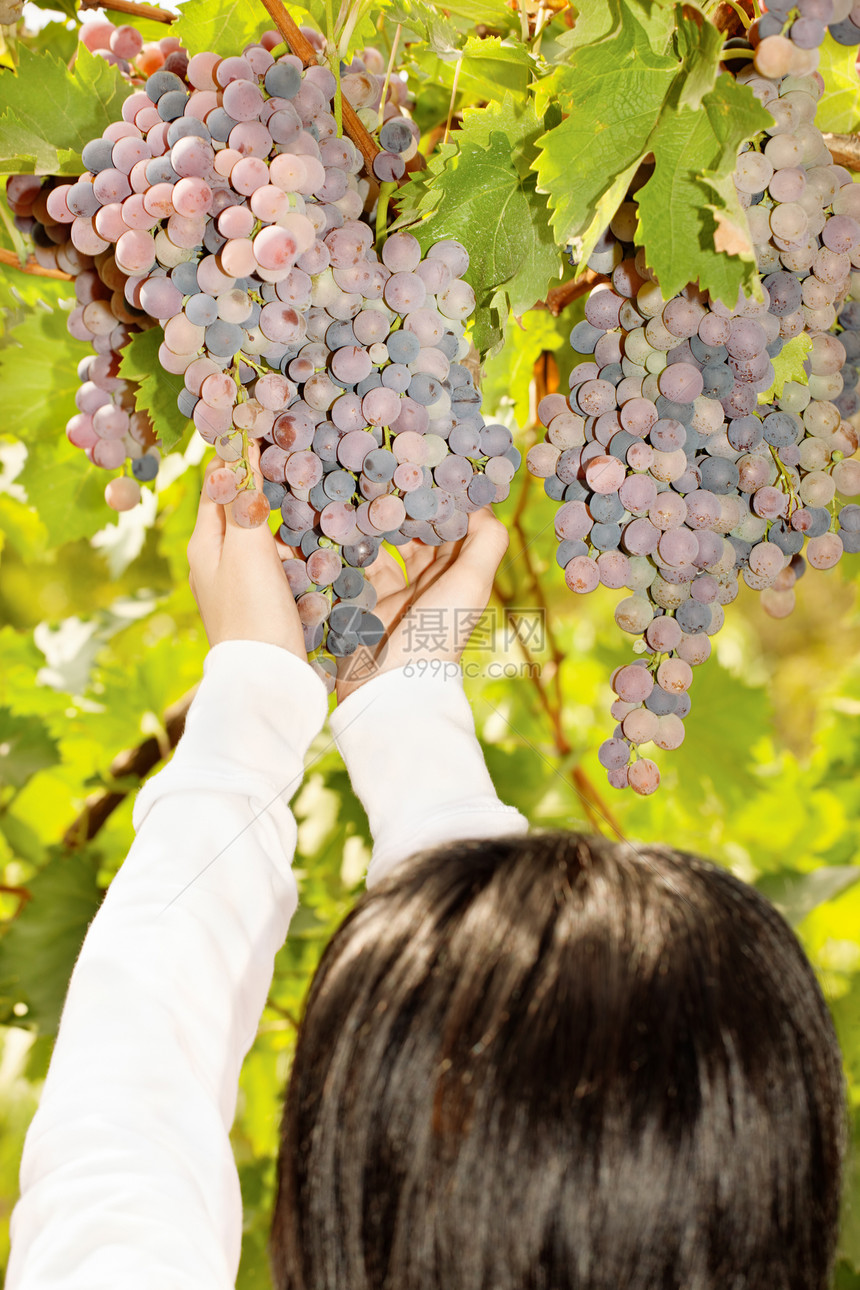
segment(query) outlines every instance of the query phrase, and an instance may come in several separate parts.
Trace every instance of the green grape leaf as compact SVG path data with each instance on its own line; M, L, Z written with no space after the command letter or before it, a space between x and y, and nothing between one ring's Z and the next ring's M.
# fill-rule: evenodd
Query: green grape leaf
M48 22L37 32L32 32L25 35L19 34L19 42L36 51L49 49L66 64L70 63L75 53L78 43L77 28L68 26L66 20ZM62 0L58 3L49 2L38 6L55 11L60 10L73 19L77 16L74 0Z
M9 344L0 350L0 381L4 394L3 433L16 436L29 446L37 437L56 442L62 435L62 420L75 412L74 397L80 383L76 371L78 363L91 351L84 343L74 340L68 333L65 312L42 301L41 307L29 308L20 323L9 332Z
M858 96L858 76L855 62L857 55L856 45L847 47L838 44L828 32L821 47L819 70L824 80L824 90L816 109L815 125L823 132L854 133L860 124L860 100Z
M698 109L704 96L714 88L718 72L724 37L722 33L710 22L702 20L701 15L690 16L694 11L685 12L682 8L679 13L676 43L678 54L682 62L682 72L671 96L674 106Z
M712 236L715 249L731 258L722 267L725 280L721 289L713 292L733 304L741 286L746 294L761 300L760 282L754 246L746 213L740 202L731 174L720 177L710 174L702 174L702 183L710 192L713 200L703 205L703 223L707 223L706 211L713 219ZM721 272L715 267L715 273Z
M37 512L23 502L6 494L0 494L0 537L26 561L31 560L43 553L47 543L47 531Z
M31 447L19 480L26 489L29 504L37 510L46 528L49 542L54 546L92 536L105 526L111 514L105 504L104 491L111 474L89 463L83 452L66 441L60 421L55 428L57 442L54 446L42 440Z
M552 76L552 92L568 115L564 121L537 140L540 153L536 166L540 191L548 194L556 238L562 244L584 233L593 218L598 201L621 173L635 167L648 152L648 141L679 67L674 55L654 49L643 24L642 6L618 0L618 11L626 15L623 24L609 36L575 50L568 65Z
M511 139L501 131L493 131L476 144L465 127L459 134L459 150L436 179L438 201L434 213L412 230L424 249L444 238L454 238L470 246L470 266L465 276L475 290L477 304L474 337L481 351L498 344L509 307L519 316L545 296L549 283L560 275L560 259L549 224L549 215L545 200L537 194L533 179L521 179L512 157L514 149Z
M36 7L55 12L59 10L72 20L77 18L77 7L74 0L32 0ZM44 36L50 28L62 26L58 23L51 23L40 29L39 35ZM123 20L127 21L127 17Z
M445 0L443 7L445 13L453 21L465 27L482 26L496 31L508 29L518 25L516 17L504 0Z
M755 267L750 257L717 249L724 232L703 200L703 193L714 192L714 185L732 174L739 145L769 123L770 117L749 89L723 74L696 112L686 108L663 114L648 141L655 158L655 170L646 184L636 193L640 211L636 242L646 247L648 265L655 274L667 299L691 281L698 281L700 287L733 306L740 284L747 293L755 288Z
M757 274L746 217L728 183L739 145L770 123L770 117L750 92L727 75L717 77L722 39L712 24L678 11L677 29L669 11L634 0L610 0L611 26L593 16L582 33L569 41L570 61L552 73L538 89L538 105L555 97L567 117L538 140L539 156L535 165L541 192L547 192L557 240L571 243L582 271L596 242L622 200L640 164L652 155L655 169L636 197L640 202L638 242L647 248L649 263L667 296L692 280L733 303L741 284L748 293L757 289Z
M569 326L546 310L532 310L525 314L520 323L510 320L506 326L504 348L485 363L482 384L482 392L485 408L495 416L507 404L513 403L514 419L522 427L529 421L529 405L535 364L543 352L557 353L565 347Z
M0 708L0 787L21 788L33 775L59 763L58 743L51 736L46 726L38 717L14 715L8 708Z
M25 489L29 506L36 510L52 545L94 535L105 523L104 489L109 474L88 463L84 453L70 444L63 433L66 420L76 412L74 397L79 385L76 365L91 350L68 334L64 311L44 304L29 311L22 322L9 333L10 344L0 350L0 383L4 392L4 429L27 445L27 459L16 481Z
M771 403L782 396L785 383L789 381L808 385L808 376L804 364L813 346L812 338L804 332L788 340L778 355L772 359L775 374L774 381L769 389L758 394L758 405Z
M624 199L630 184L638 168L638 162L634 162L618 175L610 186L598 200L591 220L581 236L571 239L571 248L577 263L576 277L586 265L597 243Z
M38 1026L40 1033L55 1033L70 977L89 924L101 903L102 893L96 883L97 861L88 853L56 854L27 885L31 897L17 919L10 924L0 939L0 1024ZM13 1012L14 1006L25 1004L28 1010L23 1017Z
M420 0L401 0L386 10L386 16L390 21L400 24L405 28L404 41L418 40L425 44L431 53L442 59L456 55L460 43L458 31L454 23L433 7L424 3Z
M264 30L275 26L255 0L187 0L181 6L178 20L171 26L171 35L176 36L191 53L209 51L227 56L240 52L244 46L255 41ZM290 9L298 22L302 22L307 13L302 7L291 3Z
M529 51L523 44L497 37L482 37L470 36L460 50L455 47L440 51L415 49L413 54L416 66L431 82L453 91L455 75L457 79L457 92L461 102L478 103L498 101L507 93L525 100L534 63Z
M0 172L70 175L80 174L85 169L79 155L87 142L100 136L106 126L118 120L122 103L133 91L117 70L79 44L72 72L51 52L36 52L22 45L19 49L20 60L17 75L6 73L0 76Z
M163 330L157 326L134 335L122 352L119 376L138 383L139 387L135 397L135 409L147 411L164 452L170 452L179 442L188 429L188 420L180 413L176 402L178 394L184 387L182 377L163 371L158 360L158 350L163 339Z
M544 119L539 116L531 99L518 99L506 93L500 101L483 106L464 110L462 118L462 128L475 146L488 147L493 134L500 131L508 138L511 149L511 159L521 179L526 179L538 154L537 140L545 129Z

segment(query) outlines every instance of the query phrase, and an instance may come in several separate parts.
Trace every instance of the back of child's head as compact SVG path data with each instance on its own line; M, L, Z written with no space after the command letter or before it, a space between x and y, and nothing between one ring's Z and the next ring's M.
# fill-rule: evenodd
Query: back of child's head
M793 931L765 898L723 869L691 855L560 833L459 843L416 857L360 899L328 945L311 988L297 1046L284 1114L272 1256L277 1290L826 1290L834 1256L846 1135L845 1094L840 1053L826 1002Z

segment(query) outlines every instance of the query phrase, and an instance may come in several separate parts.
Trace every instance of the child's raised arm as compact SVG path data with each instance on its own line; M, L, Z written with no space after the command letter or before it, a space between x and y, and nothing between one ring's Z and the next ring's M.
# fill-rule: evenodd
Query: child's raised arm
M13 1215L7 1290L152 1290L230 1290L239 1264L242 1218L239 1184L229 1139L242 1061L253 1041L271 980L274 960L298 901L291 865L297 830L288 802L300 784L305 753L326 718L325 687L307 663L298 616L269 529L243 530L204 494L189 551L192 584L212 648L173 761L142 789L134 808L136 839L87 934L72 977L41 1102L27 1136L21 1171L22 1197Z
M499 802L476 737L459 661L469 636L489 602L493 580L509 543L504 526L487 510L472 513L464 541L435 548L412 542L400 549L407 567L408 583L390 555L380 556L368 573L380 596L375 611L388 630L376 670L366 669L369 679L361 682L362 661L345 660L337 689L339 702L329 722L353 785L368 814L374 845L367 881L370 887L401 860L420 850L454 840L526 832L529 823L518 811Z

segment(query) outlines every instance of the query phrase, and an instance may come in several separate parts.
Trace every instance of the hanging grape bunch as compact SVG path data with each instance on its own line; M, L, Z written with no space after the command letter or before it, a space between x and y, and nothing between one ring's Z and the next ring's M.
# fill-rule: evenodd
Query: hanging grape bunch
M807 566L826 570L860 547L860 506L839 500L860 494L857 429L846 419L860 409L857 385L860 344L860 260L860 191L847 170L835 165L813 120L823 83L815 70L826 23L843 45L860 43L850 4L813 0L797 6L775 5L732 48L756 49L753 62L737 78L748 85L774 118L774 124L741 152L733 179L746 209L763 283L762 300L741 295L731 308L691 286L667 301L647 265L647 250L636 246L636 200L624 202L588 264L609 279L593 287L570 341L576 352L593 357L572 370L569 396L550 394L538 407L547 439L529 450L528 467L556 502L557 557L571 591L584 595L600 585L629 592L616 608L617 625L635 637L639 658L612 673L612 715L618 724L598 753L611 785L649 795L660 784L657 764L639 751L644 744L671 751L682 744L694 667L705 662L741 581L761 593L763 607L776 618L792 612L795 583ZM777 397L773 360L798 336L808 338L805 382L787 379Z
M17 229L31 239L35 261L44 269L64 272L74 280L76 306L69 320L70 334L91 344L96 353L84 359L77 370L81 383L76 398L78 412L65 427L70 443L84 450L93 463L111 472L129 461L132 476L113 478L106 487L107 503L117 510L128 510L140 500L139 483L155 479L160 457L149 415L136 407L137 383L119 377L120 357L131 337L155 324L125 297L127 275L118 267L111 243L118 217L114 202L99 203L99 191L108 196L106 184L118 182L117 176L106 176L98 189L89 176L75 184L29 174L9 176L5 192ZM174 36L145 44L137 29L102 20L84 26L81 38L91 52L118 67L124 78L138 88L148 76L160 68L184 75L189 59ZM123 109L123 120L109 127L105 140L117 143L112 169L127 175L141 154L133 139L141 132L134 125L134 95Z
M302 618L308 651L326 650L314 663L332 687L336 657L379 644L383 624L371 613L376 597L361 570L375 559L384 541L397 546L417 537L431 546L464 537L470 512L505 497L520 459L507 427L485 424L471 375L461 362L470 349L463 333L474 305L465 247L447 239L423 251L410 233L394 233L378 249L366 209L369 187L358 147L337 132L334 75L325 67L270 53L283 39L270 31L236 58L199 53L174 70L160 66L123 105L123 119L82 150L87 173L75 184L51 183L43 204L48 217L71 234L65 262L76 273L79 304L68 320L73 335L94 342L98 357L82 363L78 408L67 434L97 464L113 470L130 456L132 476L112 480L106 495L117 510L129 508L158 470L158 449L137 423L132 389L117 378L117 356L132 329L161 325L160 365L181 383L177 404L222 461L206 482L209 494L246 527L267 522L271 508L281 508L281 539L302 553L284 566ZM385 110L374 168L380 181L397 180L417 148L417 127L399 111L395 80ZM357 59L342 76L342 93L368 119L377 117L385 77ZM249 440L260 442L263 489L256 489L248 458ZM90 288L100 266L107 266L107 290Z

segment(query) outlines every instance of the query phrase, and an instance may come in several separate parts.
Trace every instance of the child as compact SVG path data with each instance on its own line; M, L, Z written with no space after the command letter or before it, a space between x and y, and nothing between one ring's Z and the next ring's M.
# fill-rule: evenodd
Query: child
M694 858L559 835L526 837L527 821L497 799L484 764L459 672L453 610L483 610L508 540L501 524L479 511L456 547L404 546L409 587L386 556L372 570L388 641L380 672L365 682L341 680L331 728L369 818L374 841L367 892L334 936L312 986L285 1107L272 1252L277 1290L664 1290L824 1290L834 1251L845 1129L841 1062L826 1005L792 932L766 902L728 874ZM304 758L327 713L323 684L306 662L300 623L269 530L242 530L204 495L189 549L191 581L212 650L172 762L141 790L134 811L136 839L89 930L73 974L41 1103L25 1143L6 1290L228 1290L234 1283L241 1249L241 1196L229 1140L241 1063L253 1041L278 952L297 904L294 820L287 803L300 785ZM448 629L419 654L410 650L407 613L446 610Z

